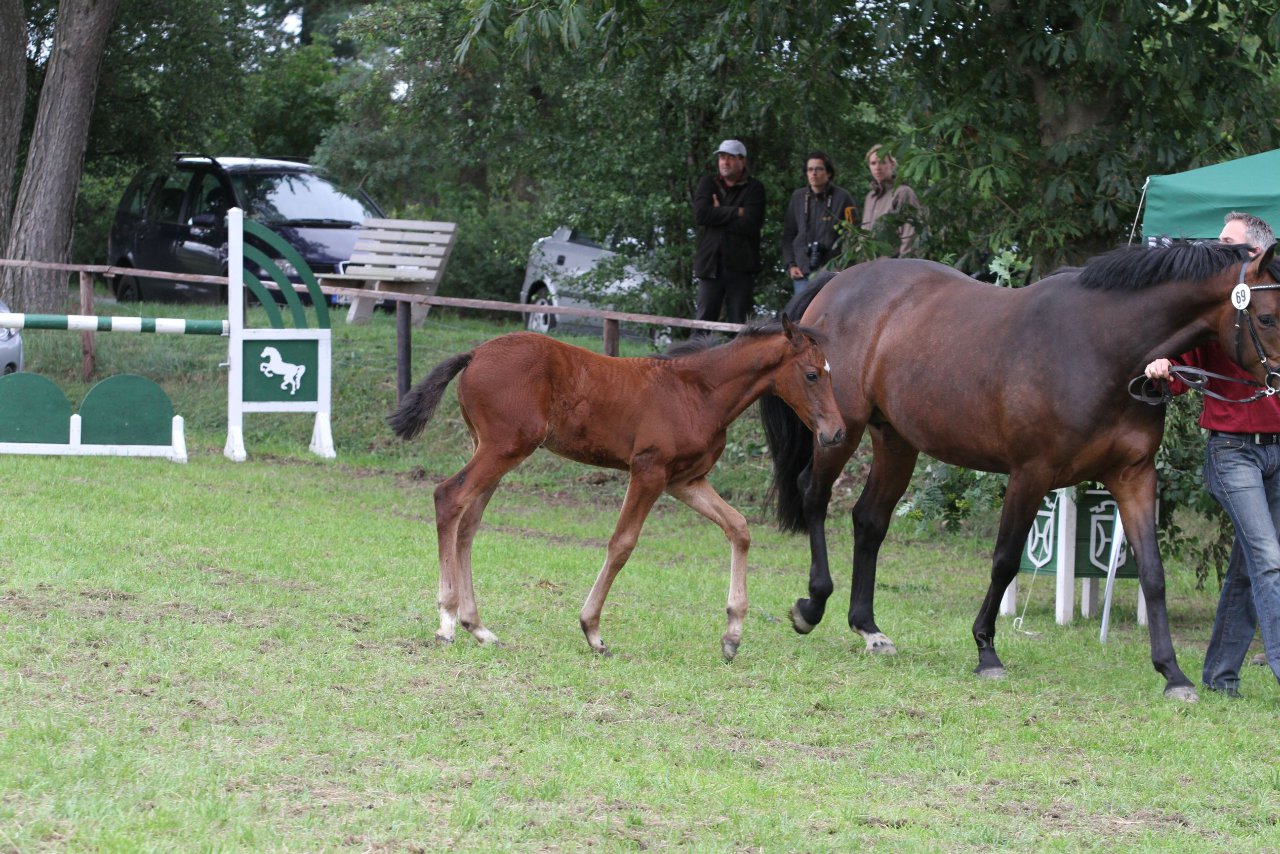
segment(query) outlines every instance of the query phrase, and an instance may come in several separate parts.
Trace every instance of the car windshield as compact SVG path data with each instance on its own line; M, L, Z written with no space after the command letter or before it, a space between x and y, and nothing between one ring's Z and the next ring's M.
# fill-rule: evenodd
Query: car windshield
M251 173L230 175L237 194L246 206L248 216L257 221L274 225L301 224L357 225L365 219L379 216L364 201L343 191L325 179L313 173L301 172L277 172L273 173Z

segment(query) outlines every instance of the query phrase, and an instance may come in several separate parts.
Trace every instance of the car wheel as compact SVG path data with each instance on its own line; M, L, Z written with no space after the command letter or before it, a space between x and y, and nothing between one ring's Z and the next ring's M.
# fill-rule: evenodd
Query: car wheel
M114 285L114 290L117 300L121 302L137 302L141 300L141 295L140 286L138 280L134 275L117 275Z
M549 312L532 312L525 315L525 328L529 331L547 334L553 331L557 324L556 314ZM554 307L555 303L553 298L545 287L539 287L530 294L529 304L547 307Z

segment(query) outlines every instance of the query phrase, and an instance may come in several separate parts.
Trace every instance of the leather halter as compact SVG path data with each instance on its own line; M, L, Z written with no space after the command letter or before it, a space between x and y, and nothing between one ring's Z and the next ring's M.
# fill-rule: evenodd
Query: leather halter
M1231 377L1190 366L1170 366L1170 373L1190 388L1195 389L1207 396L1230 403L1248 403L1280 392L1280 371L1272 368L1248 309L1249 299L1244 306L1237 309L1235 321L1235 362L1241 366L1245 364L1243 349L1242 329L1247 327L1252 344L1259 360L1266 370L1265 383ZM1129 395L1135 399L1153 405L1162 405L1173 397L1166 382L1153 381L1144 376L1138 376L1129 383ZM1227 398L1208 389L1206 384L1211 378L1249 386L1259 389L1252 396L1240 399ZM1250 293L1255 290L1280 290L1280 284L1248 286L1244 281L1249 261L1242 262L1236 290L1244 285Z
M1237 309L1234 326L1235 330L1235 355L1237 364L1243 366L1245 362L1243 351L1242 327L1247 326L1250 338L1259 361L1266 371L1264 382L1268 395L1273 394L1280 390L1280 372L1272 368L1262 344L1246 302L1245 306ZM1280 290L1280 284L1249 286L1245 285L1245 275L1249 261L1242 262L1237 288L1244 285L1251 292L1255 290Z

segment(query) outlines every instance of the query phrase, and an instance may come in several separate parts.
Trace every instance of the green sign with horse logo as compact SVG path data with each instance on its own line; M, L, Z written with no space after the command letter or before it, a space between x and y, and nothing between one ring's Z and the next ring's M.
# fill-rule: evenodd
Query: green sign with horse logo
M243 399L248 402L315 402L318 398L319 349L317 340L250 339L242 341Z

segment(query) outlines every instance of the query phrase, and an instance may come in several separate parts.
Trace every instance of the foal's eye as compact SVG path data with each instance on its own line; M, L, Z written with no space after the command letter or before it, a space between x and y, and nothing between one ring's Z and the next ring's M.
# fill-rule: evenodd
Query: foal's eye
M816 383L819 378L818 372L814 371L808 371L805 376L806 380L811 383Z

